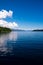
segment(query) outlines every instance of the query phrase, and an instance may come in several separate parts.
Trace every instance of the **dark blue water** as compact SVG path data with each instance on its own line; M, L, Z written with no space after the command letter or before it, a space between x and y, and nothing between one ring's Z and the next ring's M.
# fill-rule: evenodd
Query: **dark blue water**
M10 61L14 62L12 61L16 62L23 63L25 64L26 63L35 63L33 62L38 63L36 62L40 63L38 62L42 63L43 61L43 32L39 32L25 31L13 31L13 32L6 34L0 34L0 61L6 61L6 62Z

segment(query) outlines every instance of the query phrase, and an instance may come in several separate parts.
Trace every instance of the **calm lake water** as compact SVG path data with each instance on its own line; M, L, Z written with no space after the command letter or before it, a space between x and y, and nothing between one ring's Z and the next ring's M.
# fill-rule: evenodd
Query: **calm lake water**
M27 63L31 62L29 63L34 62L42 62L43 60L43 32L39 32L25 31L13 31L7 34L0 34L0 60L6 60L7 58L7 61L12 59L13 62L14 61L20 62L23 63ZM10 57L11 59L9 59ZM12 57L14 58L11 58Z

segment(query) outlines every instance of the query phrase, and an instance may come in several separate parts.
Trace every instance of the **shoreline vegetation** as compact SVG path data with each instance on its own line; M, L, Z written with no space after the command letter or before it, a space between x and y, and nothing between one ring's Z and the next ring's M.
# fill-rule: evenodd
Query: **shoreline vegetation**
M4 27L0 27L0 33L6 33L11 32L11 29Z

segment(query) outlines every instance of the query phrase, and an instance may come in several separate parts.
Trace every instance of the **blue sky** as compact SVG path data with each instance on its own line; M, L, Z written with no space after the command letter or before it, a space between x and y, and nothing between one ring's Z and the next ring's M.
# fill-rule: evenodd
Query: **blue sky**
M3 9L9 11L9 10L13 11L13 15L12 18L7 17L6 19L3 19L9 22L10 20L11 22L14 21L19 25L19 28L26 29L32 29L39 28L43 28L43 0L0 0L0 11Z

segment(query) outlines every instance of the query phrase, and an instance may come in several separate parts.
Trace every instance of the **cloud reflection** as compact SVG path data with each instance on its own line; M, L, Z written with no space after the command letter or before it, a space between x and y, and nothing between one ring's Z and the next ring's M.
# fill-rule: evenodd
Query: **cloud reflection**
M13 48L13 44L14 46L18 36L17 32L10 32L12 33L5 34L1 35L3 34L0 34L0 56L4 56L5 54L5 57L7 53L10 53L11 55ZM11 42L12 42L12 43L11 44Z

